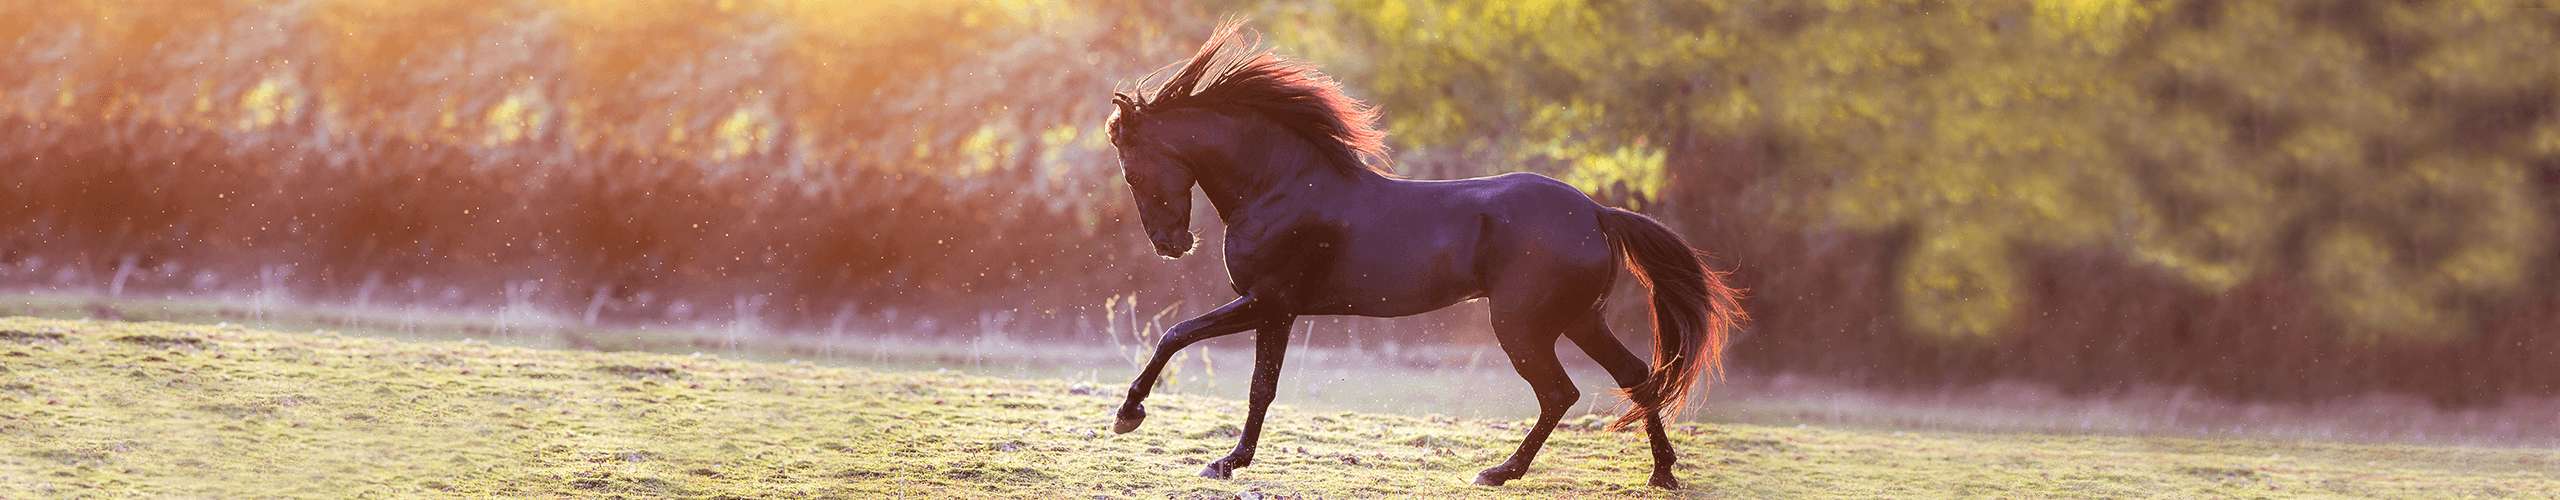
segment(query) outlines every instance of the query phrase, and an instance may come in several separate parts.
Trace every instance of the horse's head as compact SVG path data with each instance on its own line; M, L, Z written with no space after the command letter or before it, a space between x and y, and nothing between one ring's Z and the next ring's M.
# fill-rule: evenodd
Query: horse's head
M1130 185L1144 227L1157 253L1168 258L1180 258L1195 247L1196 238L1189 228L1192 189L1197 179L1164 143L1151 137L1140 124L1140 105L1129 96L1114 93L1114 101L1118 109L1107 125L1111 141L1118 153L1126 182Z

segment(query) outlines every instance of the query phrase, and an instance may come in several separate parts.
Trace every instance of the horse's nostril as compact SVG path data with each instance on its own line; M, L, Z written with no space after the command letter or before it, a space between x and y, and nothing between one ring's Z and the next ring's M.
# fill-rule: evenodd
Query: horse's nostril
M1194 237L1187 232L1177 236L1154 236L1150 238L1158 254L1167 257L1179 257L1191 250L1195 243Z

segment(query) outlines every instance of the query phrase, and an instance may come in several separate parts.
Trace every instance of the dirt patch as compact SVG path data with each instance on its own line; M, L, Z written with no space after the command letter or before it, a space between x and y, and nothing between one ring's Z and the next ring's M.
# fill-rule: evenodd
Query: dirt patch
M201 349L209 343L201 338L140 334L117 337L113 340L119 342L163 349Z
M306 396L288 395L265 400L242 403L222 403L199 405L195 409L236 419L267 417L273 416L285 409L303 405L311 401Z
M683 375L681 371L670 367L622 365L607 365L596 368L598 371L621 376L638 379L645 378L677 378Z
M40 343L53 344L59 344L65 341L64 333L48 331L36 332L17 330L0 330L0 341L4 341L25 344L36 344Z
M2246 481L2258 478L2261 474L2252 469L2225 467L2197 466L2187 466L2178 468L2179 473L2190 475L2210 480L2225 482Z
M66 466L96 465L101 464L110 458L110 454L102 450L92 449L59 449L38 451L31 454L35 458L59 463Z
M1442 435L1420 435L1398 442L1398 444L1415 447L1434 448L1447 448L1463 446L1467 444L1458 439Z
M665 480L653 477L636 477L618 476L611 473L599 471L590 476L575 478L568 483L571 487L581 490L623 490L643 496L654 496L650 493L662 492L672 485Z
M604 463L619 462L636 463L647 462L657 458L656 454L646 451L626 451L591 455L586 460L591 463Z
M196 407L197 410L221 415L235 419L257 417L264 417L273 415L280 409L276 405L262 402L244 404L226 403L202 405Z
M59 463L66 466L92 466L101 465L111 460L117 454L130 451L135 447L135 443L128 441L120 441L105 444L73 448L42 450L29 454L35 458Z
M1204 438L1235 438L1241 436L1241 429L1232 424L1221 424L1200 432L1190 434L1191 438L1199 439Z
M1712 443L1719 447L1729 451L1749 453L1758 452L1766 452L1777 453L1792 450L1792 446L1780 440L1763 438L1726 438L1716 440Z

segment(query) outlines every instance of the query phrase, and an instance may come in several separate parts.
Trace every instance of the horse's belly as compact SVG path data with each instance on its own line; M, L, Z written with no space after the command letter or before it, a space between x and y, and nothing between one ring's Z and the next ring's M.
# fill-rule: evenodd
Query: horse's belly
M1314 313L1384 317L1408 316L1432 311L1483 295L1484 287L1475 276L1472 234L1453 234L1443 238L1418 235L1395 242L1404 244L1353 245L1328 273L1320 288L1302 296Z
M1444 308L1475 297L1481 293L1450 290L1424 290L1413 293L1377 294L1367 295L1334 295L1314 300L1307 308L1307 314L1368 316L1373 317L1399 317L1420 314Z

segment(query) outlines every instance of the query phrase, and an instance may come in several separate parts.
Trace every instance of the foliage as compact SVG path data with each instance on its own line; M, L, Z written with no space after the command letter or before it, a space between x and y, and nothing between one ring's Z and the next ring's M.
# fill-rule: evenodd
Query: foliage
M1107 93L1186 53L1220 14L1251 13L1281 51L1313 60L1385 110L1401 173L1424 179L1535 170L1672 221L1754 290L1759 329L1737 346L1738 367L1928 385L2029 377L2096 391L2155 381L2251 398L2314 399L2379 389L2424 393L2452 405L2513 393L2558 395L2560 293L2554 195L2560 165L2560 10L2546 3L2121 0L1675 2L1360 0L1159 5L1121 0L856 3L792 0L629 2L570 0L434 3L326 0L309 2L18 2L0 8L0 221L0 285L197 295L246 292L361 303L523 307L604 323L680 325L724 319L802 330L858 318L944 329L993 309L1056 338L1108 320L1096 295L1200 311L1228 295L1214 257L1161 265L1145 251L1099 134ZM1382 328L1358 342L1484 340L1477 329Z
M2003 336L2026 307L2015 256L2021 247L2102 248L2183 277L2199 289L2215 293L2266 275L2301 275L2323 292L2323 305L2352 335L2439 338L2474 330L2478 299L2513 293L2549 259L2550 194L2532 178L2560 159L2536 139L2560 126L2560 71L2547 55L2560 31L2560 12L2508 2L2179 2L2175 1L1500 3L1377 0L1344 9L1370 47L1366 79L1417 156L1447 152L1508 162L1551 154L1548 142L1640 144L1672 134L1743 137L1773 145L1781 173L1760 181L1785 204L1778 218L1871 231L1909 230L1897 292L1902 317L1914 331L1949 337ZM1687 160L1675 152L1672 176L1734 167ZM1579 161L1563 174L1588 177Z
M593 320L689 323L703 317L751 316L769 302L779 323L804 325L837 315L976 308L997 298L1088 305L1090 296L1041 296L1014 285L1025 279L1085 279L1069 262L1145 255L1141 249L1077 243L1119 234L1124 198L1109 195L1111 156L1083 126L1099 120L1108 86L1187 43L1170 36L1126 37L1114 30L1154 12L1137 3L1066 5L1048 2L867 4L786 0L652 3L565 1L424 4L346 0L296 3L208 2L149 7L117 2L53 2L0 6L0 66L1 133L0 262L19 269L10 282L48 286L116 280L118 289L219 292L282 287L299 296L459 306L525 301ZM1092 71L1043 70L1067 59L1091 64Z

